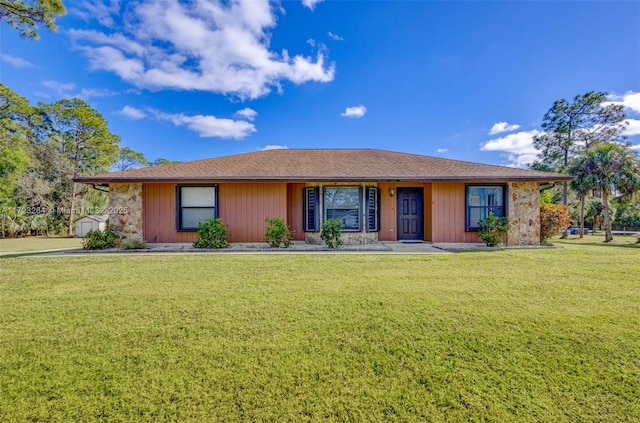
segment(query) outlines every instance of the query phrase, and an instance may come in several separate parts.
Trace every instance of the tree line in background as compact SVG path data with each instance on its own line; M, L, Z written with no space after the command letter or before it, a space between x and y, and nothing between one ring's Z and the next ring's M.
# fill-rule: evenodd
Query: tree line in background
M73 179L79 176L118 170L169 163L165 158L150 162L141 154L127 147L119 148L120 137L110 132L105 118L81 99L62 99L52 103L33 105L26 99L0 83L0 236L5 237L32 234L64 234L73 235L73 225L76 218L88 214L105 214L108 199L104 188L74 183Z
M568 174L575 178L569 183L564 183L560 192L557 188L552 195L542 196L548 202L560 202L569 208L573 220L580 225L579 235L583 237L585 221L591 221L594 230L600 227L605 231L605 242L611 241L614 223L618 228L640 228L640 160L623 134L627 124L623 106L609 102L605 92L589 92L575 97L572 102L562 99L556 101L544 116L542 126L543 132L534 138L534 145L540 152L538 161L532 164L531 168ZM563 237L568 236L565 229Z
M104 214L108 199L104 188L73 183L77 176L171 163L166 159L147 160L144 155L128 147L119 147L120 138L110 132L105 118L81 99L62 99L49 104L41 103L35 106L5 85L0 84L0 237L34 234L73 234L74 219L87 214ZM542 126L544 132L535 138L534 144L540 151L539 160L530 168L571 174L575 180L543 193L542 202L567 205L573 221L579 223L581 236L586 222L605 231L605 241L611 241L613 228L640 228L640 160L623 135L626 117L621 105L608 103L606 93L591 92L575 97L573 101L557 100L545 115Z

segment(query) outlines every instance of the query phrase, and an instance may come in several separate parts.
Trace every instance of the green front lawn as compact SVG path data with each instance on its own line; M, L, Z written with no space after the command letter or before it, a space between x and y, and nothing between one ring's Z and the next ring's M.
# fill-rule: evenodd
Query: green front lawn
M604 244L605 237L602 232L598 232L596 235L591 234L585 235L581 238L577 235L570 235L565 239L561 239L559 235L554 237L552 241L553 244L558 246L569 247L576 245L608 246L620 246L640 248L640 244L637 243L638 239L638 235L635 234L631 235L621 235L617 234L613 235L613 241Z
M319 420L348 421L640 421L640 248L577 245L569 248L480 252L432 256L406 255L222 255L43 257L13 258L0 260L0 421L235 421L239 420L296 421Z
M33 236L34 237L14 238L10 238L0 239L0 253L13 252L27 252L69 248L78 248L82 247L82 238L55 237Z

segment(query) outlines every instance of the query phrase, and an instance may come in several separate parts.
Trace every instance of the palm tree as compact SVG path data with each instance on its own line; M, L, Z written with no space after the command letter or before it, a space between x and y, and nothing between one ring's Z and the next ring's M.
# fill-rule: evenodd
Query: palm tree
M601 191L604 210L605 243L613 240L611 228L609 205L609 198L612 193L618 191L624 196L630 196L640 190L640 163L635 152L625 145L610 143L605 143L595 146L587 151L572 164L570 172L578 179L575 183L578 193L585 190L592 189Z
M575 191L581 203L580 206L580 230L579 237L583 239L585 218L585 207L586 197L593 188L587 174L583 172L581 167L574 166L575 162L569 167L568 171L574 178L570 183L571 190Z

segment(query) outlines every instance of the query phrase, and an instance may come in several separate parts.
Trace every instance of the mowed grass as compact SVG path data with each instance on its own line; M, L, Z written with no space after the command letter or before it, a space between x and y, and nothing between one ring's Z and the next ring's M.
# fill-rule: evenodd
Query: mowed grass
M44 257L0 259L0 421L413 421L640 421L640 249L577 245L569 248L460 253L451 255L219 255Z
M81 248L83 239L81 238L55 237L35 236L34 237L12 238L0 239L0 253L13 252L25 252L57 249L68 248Z
M562 239L559 235L552 238L552 243L559 246L569 247L577 245L585 246L587 245L598 246L627 247L640 248L640 245L637 241L640 234L636 233L623 235L617 234L613 235L613 240L608 243L604 243L605 237L603 233L600 232L596 234L590 234L584 235L582 239L577 235L569 235L566 239Z

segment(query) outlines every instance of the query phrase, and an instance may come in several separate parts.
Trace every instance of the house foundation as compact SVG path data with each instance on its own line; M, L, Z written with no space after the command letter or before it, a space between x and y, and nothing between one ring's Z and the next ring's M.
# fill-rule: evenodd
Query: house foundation
M370 244L378 242L378 232L341 232L341 239L344 245L363 245ZM311 244L323 244L324 242L320 237L320 232L305 232L305 242Z

